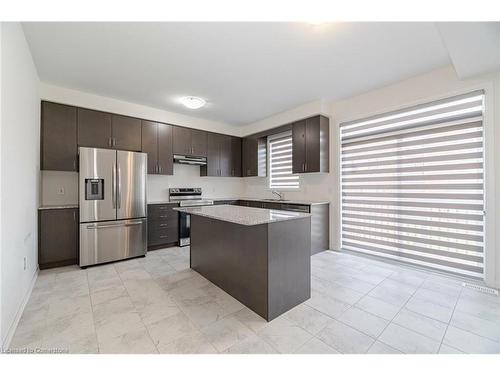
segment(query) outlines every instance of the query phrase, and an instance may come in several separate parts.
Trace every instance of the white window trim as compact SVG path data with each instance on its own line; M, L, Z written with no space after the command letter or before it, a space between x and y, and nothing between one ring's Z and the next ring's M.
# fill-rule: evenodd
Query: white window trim
M290 131L280 132L281 133L271 135L267 137L266 144L267 156L266 165L267 169L266 188L267 191L290 192L300 192L303 190L302 181L302 176L298 173L299 188L274 188L270 187L271 177L271 169L270 146L270 141L279 138L283 137L283 135L287 133L292 134L291 129ZM292 147L292 154L293 152L293 145Z
M476 84L417 100L408 102L395 106L390 106L371 112L361 113L343 118L337 116L333 131L333 139L336 151L335 160L336 164L334 181L336 181L338 187L336 191L335 228L336 235L332 247L340 252L340 242L342 237L341 212L342 193L340 187L342 177L340 171L341 157L341 141L340 124L362 118L369 117L418 105L463 94L476 90L484 90L485 95L483 119L484 133L484 184L485 228L484 258L485 264L484 283L489 286L500 288L500 278L496 279L497 268L496 263L496 240L495 183L495 170L494 166L495 156L494 129L495 111L495 100L500 93L495 93L493 81Z

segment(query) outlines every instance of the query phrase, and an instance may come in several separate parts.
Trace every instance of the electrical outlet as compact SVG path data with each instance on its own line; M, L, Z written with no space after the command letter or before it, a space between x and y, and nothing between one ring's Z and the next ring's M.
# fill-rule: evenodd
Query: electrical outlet
M65 190L64 187L59 187L57 191L58 195L63 195L65 194Z

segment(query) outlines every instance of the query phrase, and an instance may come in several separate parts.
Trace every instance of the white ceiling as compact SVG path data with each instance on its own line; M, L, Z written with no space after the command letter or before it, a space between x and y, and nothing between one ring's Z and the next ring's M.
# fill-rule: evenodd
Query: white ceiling
M310 101L321 99L340 99L364 92L450 64L449 54L434 23L339 23L314 25L306 23L24 23L23 25L40 78L44 82L228 123L234 125L244 125ZM175 99L184 95L201 96L207 100L208 106L198 111L185 110Z

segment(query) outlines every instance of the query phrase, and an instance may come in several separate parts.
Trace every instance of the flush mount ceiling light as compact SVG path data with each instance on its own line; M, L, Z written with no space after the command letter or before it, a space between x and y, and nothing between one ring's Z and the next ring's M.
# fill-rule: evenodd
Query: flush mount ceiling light
M181 97L180 101L184 106L190 109L198 109L202 107L206 104L205 100L201 98L193 96L192 96Z

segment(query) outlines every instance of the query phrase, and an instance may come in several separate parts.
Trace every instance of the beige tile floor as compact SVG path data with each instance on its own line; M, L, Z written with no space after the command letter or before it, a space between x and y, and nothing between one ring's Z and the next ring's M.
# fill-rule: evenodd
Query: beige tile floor
M73 353L382 353L500 353L500 298L462 288L460 280L351 255L332 252L323 252L312 257L312 298L269 323L189 268L189 248L170 248L149 252L146 257L81 270L77 267L67 267L40 272L33 291L11 344L10 348L59 349Z

